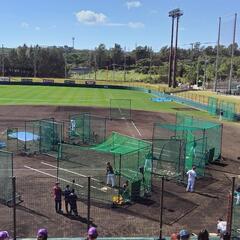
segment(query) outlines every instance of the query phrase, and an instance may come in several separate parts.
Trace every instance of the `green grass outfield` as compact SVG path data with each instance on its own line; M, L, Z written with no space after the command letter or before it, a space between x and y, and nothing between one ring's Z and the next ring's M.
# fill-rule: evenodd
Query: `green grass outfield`
M132 109L140 110L153 111L175 113L178 111L175 108L186 108L186 106L173 102L159 103L153 102L150 100L152 96L151 94L130 90L109 89L91 88L66 87L46 86L22 86L16 85L8 86L2 85L0 88L0 104L3 105L60 105L83 106L109 107L109 99L132 99ZM193 111L185 110L179 112L190 114L196 116L208 116L208 114L204 112L200 111Z

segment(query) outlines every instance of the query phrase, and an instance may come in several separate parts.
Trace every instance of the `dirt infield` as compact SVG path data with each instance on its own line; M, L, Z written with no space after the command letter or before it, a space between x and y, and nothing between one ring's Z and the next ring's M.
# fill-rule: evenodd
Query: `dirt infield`
M169 234L184 227L196 233L203 228L207 228L212 232L216 232L216 222L219 217L226 218L227 212L228 195L231 185L230 178L235 174L239 174L240 161L238 158L240 154L240 125L225 123L223 133L223 163L218 165L214 164L207 166L207 178L198 180L195 194L186 193L184 186L170 181L165 183L164 206L164 234ZM42 155L33 157L14 156L14 173L17 178L17 191L21 194L24 201L17 207L17 229L18 237L34 237L37 227L49 227L51 237L74 237L83 236L86 230L87 205L85 199L78 201L79 217L70 217L65 214L55 213L53 197L51 193L52 187L55 181L56 167L56 159ZM104 236L158 236L159 230L160 179L153 178L153 192L147 201L135 203L129 206L114 209L109 205L92 202L91 211L92 224L98 226L100 234ZM0 106L0 132L5 131L7 127L22 127L25 120L39 119L52 117L60 121L68 121L69 115L84 112L88 112L102 116L109 117L109 110L100 108L57 106L59 107L33 106ZM161 121L174 122L175 116L170 114L141 111L132 111L133 122L124 120L107 120L107 133L115 131L135 137L145 139L151 139L153 123ZM0 219L0 226L11 231L12 225L12 212L10 208L0 204L0 214L7 217ZM42 162L49 164L45 166Z

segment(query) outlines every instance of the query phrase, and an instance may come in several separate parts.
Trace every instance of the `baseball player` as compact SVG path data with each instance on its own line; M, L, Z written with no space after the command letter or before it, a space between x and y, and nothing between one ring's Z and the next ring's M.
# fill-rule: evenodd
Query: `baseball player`
M186 173L188 177L188 182L186 190L188 193L189 191L192 192L194 191L195 180L197 176L196 171L195 172L196 168L196 167L194 164L191 170L190 170Z
M107 179L107 185L110 186L115 187L115 179L113 167L111 166L110 162L107 162L107 167L106 169L107 173L106 171Z

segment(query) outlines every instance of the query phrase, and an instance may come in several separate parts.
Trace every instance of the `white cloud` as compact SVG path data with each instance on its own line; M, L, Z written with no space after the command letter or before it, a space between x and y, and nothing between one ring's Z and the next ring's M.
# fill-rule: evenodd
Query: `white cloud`
M40 29L39 25L38 27L37 25L35 28L36 31L39 31Z
M78 21L79 22L88 25L98 25L112 27L121 27L138 28L143 28L145 25L143 23L139 22L131 22L125 23L111 22L106 15L102 13L98 13L88 10L82 10L75 14L75 15Z
M107 22L107 16L102 13L98 13L88 10L82 10L78 12L75 15L77 19L80 23L89 24L87 25L103 24Z
M29 24L26 22L22 22L21 25L21 27L27 29L25 28L29 28Z
M132 28L136 28L134 29L139 28L144 28L145 26L143 23L139 22L129 22L128 25L128 27Z
M141 2L139 1L130 1L126 2L126 4L128 9L134 8L138 8L142 6Z

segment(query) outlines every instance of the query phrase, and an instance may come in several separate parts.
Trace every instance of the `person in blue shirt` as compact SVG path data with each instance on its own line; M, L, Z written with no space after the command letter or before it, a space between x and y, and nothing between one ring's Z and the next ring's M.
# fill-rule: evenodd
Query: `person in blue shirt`
M69 207L70 205L69 200L69 196L71 193L70 186L68 185L66 185L66 187L64 191L64 195L65 207L66 213L69 214Z

